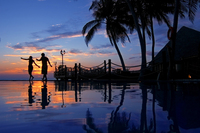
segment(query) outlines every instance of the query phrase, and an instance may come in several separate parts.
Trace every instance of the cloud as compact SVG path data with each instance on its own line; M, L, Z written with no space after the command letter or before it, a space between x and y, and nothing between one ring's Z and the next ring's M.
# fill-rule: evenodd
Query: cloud
M117 54L110 51L102 50L94 51L84 52L78 49L73 49L65 53L69 56L68 57L72 56L76 55L75 56L79 55L80 56L92 56L90 55L97 56L108 56L117 55Z
M76 55L84 53L77 49L73 49L67 52L70 54Z
M6 47L16 50L22 50L21 54L22 53L30 53L28 54L34 53L49 52L57 52L61 50L59 49L54 49L51 47L61 47L58 45L52 46L54 45L45 46L41 47L36 44L33 43L33 44L29 42L24 42L26 43L17 43L16 45L10 46L12 45L7 45Z
M108 56L117 55L117 54L110 51L104 49L113 49L113 46L110 44L106 44L104 45L95 46L89 45L91 51L88 53L86 54L89 55L93 55L100 56L98 55L103 56Z
M53 55L51 59L52 61L61 61L62 59L60 55ZM68 62L76 62L77 61L77 59L65 58L69 56L64 56L64 59L63 60ZM69 57L70 57L70 56Z
M130 56L129 59L136 59L141 58L141 53L135 53L137 54L133 54L131 58Z
M104 44L106 45L95 46L89 45L91 51L92 50L98 50L103 49L112 48L114 47L110 44Z
M139 57L137 57L131 57L128 59L135 59Z
M146 55L149 56L151 56L152 52L153 51L146 51Z
M52 27L48 27L50 28L44 31L46 32L54 35L55 34L60 34L58 33L66 31L65 26L66 28L66 25L60 24L56 24L54 25L50 26Z
M66 58L68 59L64 59L64 61L71 62L77 62L77 59L72 59Z
M55 45L57 44L51 45L48 44L53 42L52 41L61 39L66 38L71 38L82 37L82 35L81 31L72 31L72 32L68 30L68 31L66 30L67 24L54 24L56 25L52 25L46 30L31 33L32 37L32 38L36 39L33 41L21 42L14 45L9 44L8 43L6 47L16 50L21 50L21 53L33 53L50 52L59 52L60 50L61 45ZM77 51L76 52L72 50L73 51L68 51L72 54L75 54ZM50 34L49 36L43 37L41 37L45 35L46 34ZM58 46L59 48L59 49L57 48Z
M77 31L73 32L66 32L54 35L50 36L40 40L38 40L34 42L31 43L42 43L51 41L64 38L70 38L81 37L82 36L81 31Z
M108 51L98 51L98 54L100 55L109 56L116 55L118 54Z
M8 54L9 55L5 55L3 56L15 57L22 57L26 56L29 57L31 55L20 55Z
M53 41L58 39L67 38L71 38L82 37L82 35L81 31L76 31L74 32L65 32L57 34L52 35L41 39L37 39L36 41L32 42L28 42L29 44L32 43L36 44L50 42L48 41ZM41 36L37 35L39 33L32 33L33 36L37 38L38 38ZM51 31L52 33L56 31Z

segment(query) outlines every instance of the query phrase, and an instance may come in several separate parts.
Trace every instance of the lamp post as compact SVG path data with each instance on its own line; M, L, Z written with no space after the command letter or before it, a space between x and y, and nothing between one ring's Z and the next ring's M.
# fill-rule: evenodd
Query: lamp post
M63 55L65 54L65 50L61 50L60 53L62 56L62 67L63 65Z

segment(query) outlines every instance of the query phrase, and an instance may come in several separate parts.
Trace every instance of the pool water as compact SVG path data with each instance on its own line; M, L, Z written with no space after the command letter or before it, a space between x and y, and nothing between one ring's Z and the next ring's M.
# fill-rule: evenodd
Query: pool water
M18 133L42 133L46 132L51 133L138 133L142 132L173 133L195 133L200 132L200 84L197 82L189 83L191 82L165 83L141 83L109 82L100 82L94 81L92 82L52 81L45 82L39 81L35 81L31 82L27 81L0 81L0 133L9 133L13 132Z

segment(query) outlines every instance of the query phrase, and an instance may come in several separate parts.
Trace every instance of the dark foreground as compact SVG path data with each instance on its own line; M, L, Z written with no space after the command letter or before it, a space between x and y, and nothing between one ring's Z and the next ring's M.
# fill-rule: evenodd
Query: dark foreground
M171 83L123 83L95 82L69 82L48 81L46 84L41 81L34 81L31 83L28 81L0 81L0 129L1 133L10 133L12 132L19 133L23 132L28 133L42 133L46 132L51 133L113 133L138 133L143 132L172 133L195 133L200 132L200 82L178 82L173 84Z

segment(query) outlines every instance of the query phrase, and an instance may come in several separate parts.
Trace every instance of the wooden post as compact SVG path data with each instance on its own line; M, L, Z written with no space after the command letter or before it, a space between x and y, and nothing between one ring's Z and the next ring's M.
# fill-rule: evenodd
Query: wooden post
M78 99L77 94L77 81L75 79L75 89L74 87L75 95L75 102L79 101L76 99Z
M79 102L81 102L81 82L79 80L78 84L79 82Z
M110 80L108 84L109 86L109 97L108 95L109 99L108 97L108 103L111 103L112 101L112 92L111 87L111 83Z
M104 69L105 75L107 70L106 67L106 60L104 60Z
M67 80L67 68L65 64L65 71L64 69L65 75L65 80Z
M104 83L104 102L106 102L107 98L107 85L108 84Z
M77 80L77 63L75 63L75 80Z
M80 62L78 67L79 73L79 75L82 75L81 74L81 65ZM78 77L78 80L80 80L80 76L79 76Z
M108 65L109 71L108 69L109 78L110 80L111 76L111 59L109 59L108 61Z

